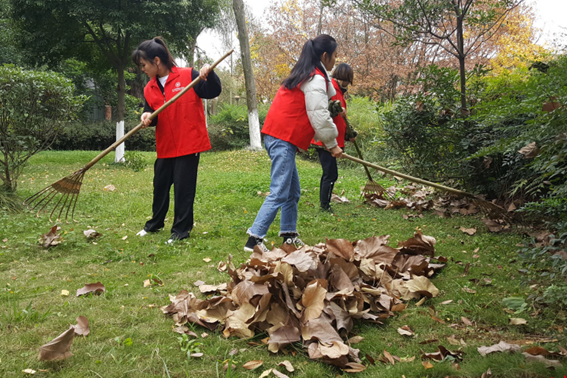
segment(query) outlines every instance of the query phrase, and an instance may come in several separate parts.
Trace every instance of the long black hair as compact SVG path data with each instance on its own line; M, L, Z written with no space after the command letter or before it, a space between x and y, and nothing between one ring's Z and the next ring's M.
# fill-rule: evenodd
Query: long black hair
M141 63L141 58L149 62L153 65L155 65L154 60L155 57L159 57L162 63L170 70L175 66L174 60L167 47L165 43L161 37L156 37L152 39L144 41L133 51L132 55L132 59L135 64L138 65Z
M330 57L334 53L337 47L337 41L332 37L325 34L321 34L315 38L307 41L304 45L300 56L297 62L291 71L290 75L281 84L288 89L293 89L310 77L315 68L319 68L324 74L326 79L329 80L325 70L320 60L323 53L327 53Z

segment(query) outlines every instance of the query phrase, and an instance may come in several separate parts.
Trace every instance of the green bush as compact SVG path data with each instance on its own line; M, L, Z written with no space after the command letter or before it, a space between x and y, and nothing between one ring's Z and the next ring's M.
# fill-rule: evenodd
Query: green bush
M17 179L28 159L33 155L48 148L61 132L63 127L76 117L86 99L84 96L75 96L73 83L61 75L47 71L33 71L7 65L0 66L0 164L2 168L0 175L2 185L6 191L15 191L17 187Z
M567 134L565 128L567 117L565 106L567 102L567 57L562 56L554 60L543 70L534 69L530 71L520 69L494 77L485 77L482 91L478 94L484 99L476 107L477 115L473 117L484 137L482 148L472 155L469 159L482 158L491 160L490 172L493 179L506 184L503 189L509 197L518 199L521 203L538 201L542 198L565 198L567 194ZM533 156L526 157L518 151L532 143L537 146ZM554 105L559 107L552 111L544 111L544 105ZM556 216L567 216L567 212L560 213ZM548 200L548 204L554 206L556 202ZM545 212L541 206L536 206L531 209L538 208Z
M216 151L240 149L244 148L249 145L250 138L249 134L248 117L248 112L246 104L236 104L232 105L226 103L221 105L218 113L210 117L208 130L213 150ZM258 109L260 126L262 126L266 117L269 108L269 104L258 104Z
M111 121L106 121L83 122L77 122L67 125L52 146L53 150L88 150L101 151L107 148L116 141L116 123ZM145 151L155 151L155 128L149 128L140 131L132 136L125 142L126 146L126 150ZM127 132L138 124L136 121L125 121L125 132Z
M460 92L455 88L458 81L458 72L450 68L442 68L432 65L422 70L416 84L425 89L415 94L400 97L391 108L383 112L381 116L390 158L398 162L402 169L412 175L432 181L442 181L458 179L466 176L471 169L468 165L463 163L463 159L469 155L468 147L462 145L471 139L471 125L462 118L460 111Z

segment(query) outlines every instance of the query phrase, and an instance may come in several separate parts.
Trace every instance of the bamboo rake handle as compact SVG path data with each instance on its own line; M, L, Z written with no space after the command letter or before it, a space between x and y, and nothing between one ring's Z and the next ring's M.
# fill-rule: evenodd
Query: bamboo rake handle
M342 157L358 163L368 167L370 167L382 172L403 178L409 181L429 186L448 192L460 195L466 197L481 200L473 194L448 187L443 185L437 184L421 179L404 174L382 167L343 153Z
M95 164L102 159L106 155L114 150L127 139L144 127L144 125L141 121L139 124L97 156L81 169L84 173L86 171ZM195 86L202 78L198 77L193 81L179 93L172 98L163 105L149 116L149 119L152 120L160 113L172 104L184 94ZM232 54L234 50L231 50L224 55L212 64L210 68L212 72L213 69L225 59Z

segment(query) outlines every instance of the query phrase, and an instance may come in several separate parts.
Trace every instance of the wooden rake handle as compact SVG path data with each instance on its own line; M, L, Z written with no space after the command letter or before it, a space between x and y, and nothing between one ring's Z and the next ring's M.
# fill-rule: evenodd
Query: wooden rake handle
M358 163L368 167L370 167L382 172L406 179L406 180L417 183L433 187L444 191L479 200L479 198L473 194L431 182L395 171L380 166L349 155L343 152L342 157Z
M85 172L109 153L116 149L117 147L134 134L143 128L144 124L141 121L139 124L97 156L81 169L82 172ZM202 78L198 77L193 81L179 93L172 98L163 105L149 116L149 119L152 120L160 113L177 100L184 94L194 87ZM231 50L225 54L211 65L210 69L212 70L225 59L232 54L234 50Z

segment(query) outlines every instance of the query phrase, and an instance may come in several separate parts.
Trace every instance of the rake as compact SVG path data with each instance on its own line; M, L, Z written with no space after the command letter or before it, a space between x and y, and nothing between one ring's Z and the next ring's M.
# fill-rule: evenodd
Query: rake
M367 166L363 164L368 180L362 190L363 193L377 193L382 194L389 198L389 197L385 189L378 183L374 181ZM355 139L353 142L353 144L360 159L363 160L363 156ZM347 129L353 130L353 129L346 115L343 115L343 118L345 121Z
M142 122L114 143L83 167L72 174L52 184L26 199L23 203L34 212L37 208L37 216L47 208L50 204L56 203L49 216L50 221L54 214L57 214L57 220L61 220L61 216L64 212L66 222L70 213L73 220L76 205L85 173L94 165L130 137L145 126ZM201 79L198 77L189 84L189 85L159 108L150 115L149 119L152 120L160 113L196 85ZM234 50L231 50L211 65L211 71L225 59L232 54Z
M473 194L463 191L442 185L433 183L422 179L411 176L392 170L383 167L343 153L342 157L358 163L368 167L370 167L382 172L402 178L412 182L421 184L433 187L442 191L451 193L472 199L477 205L493 215L497 215L506 219L506 220L510 220L505 209L489 201L483 199Z

